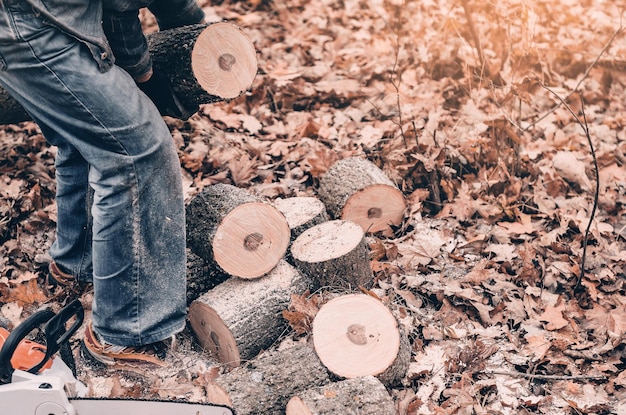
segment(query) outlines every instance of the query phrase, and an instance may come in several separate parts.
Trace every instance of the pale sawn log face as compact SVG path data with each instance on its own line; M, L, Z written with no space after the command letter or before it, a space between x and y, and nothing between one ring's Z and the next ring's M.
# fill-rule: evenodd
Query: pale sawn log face
M388 236L392 236L391 225L397 226L403 221L405 210L405 200L403 195L397 188L382 184L374 184L361 189L350 196L347 200L341 212L341 218L345 220L349 220L358 224L368 233L373 233L382 232Z
M168 76L179 99L186 108L193 108L203 104L222 101L237 97L250 88L258 70L256 51L252 42L236 25L228 22L215 22L215 23L192 25L153 33L147 36L154 67Z
M325 222L310 228L301 234L293 243L291 247L292 253L296 259L310 263L318 263L341 257L353 251L362 242L364 235L363 230L355 222L340 220L334 220Z
M236 98L251 87L257 72L258 65L254 46L251 40L236 26L230 23L220 22L208 26L198 37L193 48L191 60L192 71L198 83L208 94L227 99Z
M339 376L347 378L370 375L379 375L392 365L395 360L400 348L400 335L396 319L391 313L389 309L378 300L370 296L362 294L349 294L334 299L323 305L318 312L313 323L313 340L315 349L322 363L332 372Z
M285 216L289 226L292 230L307 224L315 220L315 218L321 217L327 219L326 210L324 204L318 198L301 196L297 197L279 198L273 201L273 205ZM313 224L321 223L325 220L321 220Z
M211 264L218 267L230 275L242 278L257 278L267 273L283 258L290 241L290 231L285 217L274 207L243 189L227 184L217 184L206 187L189 202L186 209L187 233L187 241L190 249Z
M222 220L215 233L212 243L214 257L217 264L224 270L231 275L243 278L258 278L270 271L283 257L288 247L290 240L290 231L284 216L273 207L267 204L258 202L242 204L231 211Z
M230 367L236 367L240 364L241 360L239 351L237 347L237 343L232 333L216 311L211 307L205 304L200 301L196 300L191 305L189 309L189 320L193 330L202 346L210 355L214 356L223 364Z

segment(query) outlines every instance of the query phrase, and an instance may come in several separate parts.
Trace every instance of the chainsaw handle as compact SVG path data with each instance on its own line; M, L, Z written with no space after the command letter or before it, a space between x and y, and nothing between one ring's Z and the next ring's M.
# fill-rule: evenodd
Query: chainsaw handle
M11 364L11 359L20 342L32 331L48 321L55 315L54 312L48 309L44 309L36 312L30 316L14 329L7 338L3 346L0 350L0 383L5 384L11 382L11 377L13 373L14 369Z
M11 360L16 349L22 340L31 332L35 329L45 324L44 329L46 343L45 356L39 363L28 370L29 373L37 373L46 363L76 331L81 325L84 319L84 310L80 301L76 299L64 307L56 314L52 311L48 309L41 310L31 315L23 322L9 335L0 351L0 383L10 383L12 374L14 370L11 364ZM67 323L75 316L73 324L67 329Z
M61 347L76 331L82 324L84 317L84 310L80 301L76 299L67 305L62 309L47 322L44 328L46 343L46 354L44 359L38 364L27 371L35 374L45 365L48 359L52 357ZM67 322L73 317L77 317L72 325L67 329Z

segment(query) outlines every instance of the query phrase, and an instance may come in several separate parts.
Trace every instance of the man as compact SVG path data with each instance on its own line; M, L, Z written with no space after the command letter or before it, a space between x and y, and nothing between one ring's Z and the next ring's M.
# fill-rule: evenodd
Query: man
M165 343L185 325L185 222L180 166L170 133L157 108L168 109L175 100L166 84L158 91L156 102L163 98L171 104L155 103L136 86L138 82L152 79L149 59L135 66L143 71L144 79L132 79L137 75L114 65L114 56L104 32L103 18L132 10L135 16L139 8L152 2L91 1L73 0L0 0L0 83L26 110L38 124L47 141L57 147L56 168L58 217L56 239L51 249L50 278L62 284L78 281L93 281L94 297L92 322L85 331L85 347L95 358L111 366L161 365ZM185 5L198 16L196 4L188 0L162 3ZM119 56L128 57L132 54L122 48ZM117 36L123 27L113 27ZM136 34L136 27L126 32Z

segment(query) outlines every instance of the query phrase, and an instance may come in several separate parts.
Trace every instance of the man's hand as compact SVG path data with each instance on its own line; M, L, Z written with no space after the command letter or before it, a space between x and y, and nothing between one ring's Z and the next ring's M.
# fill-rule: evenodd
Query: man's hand
M184 107L177 98L169 80L166 76L158 71L153 70L152 74L147 81L143 82L136 81L138 86L154 103L158 109L161 115L169 116L183 120L187 119L196 112L198 108L191 110Z

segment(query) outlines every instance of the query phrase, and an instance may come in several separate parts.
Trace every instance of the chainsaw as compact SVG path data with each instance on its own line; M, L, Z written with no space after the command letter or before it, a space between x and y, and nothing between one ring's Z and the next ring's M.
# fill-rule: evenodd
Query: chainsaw
M62 359L57 359L55 354L64 347L69 348L68 340L82 324L84 317L84 311L81 302L76 299L56 313L48 309L39 310L26 319L11 332L0 326L0 412L9 415L234 415L234 409L224 405L201 403L193 403L180 400L161 400L114 398L85 398L87 388L75 376L72 370ZM45 338L45 345L25 338L36 329L41 329ZM80 396L69 397L67 391L71 389Z

